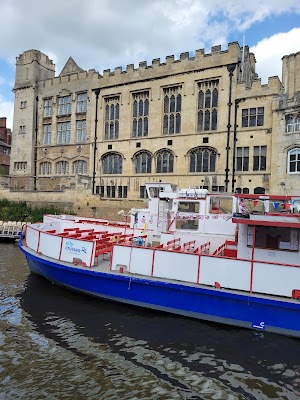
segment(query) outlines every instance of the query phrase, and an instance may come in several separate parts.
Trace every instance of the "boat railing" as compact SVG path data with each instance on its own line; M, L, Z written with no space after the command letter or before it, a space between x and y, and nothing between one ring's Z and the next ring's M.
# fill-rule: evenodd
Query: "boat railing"
M208 243L203 244L197 248L195 249L193 253L196 254L209 254L210 250L210 242L206 242Z
M236 243L235 241L227 240L226 240L223 244L216 249L212 255L215 256L220 256L236 258L237 256L237 252Z

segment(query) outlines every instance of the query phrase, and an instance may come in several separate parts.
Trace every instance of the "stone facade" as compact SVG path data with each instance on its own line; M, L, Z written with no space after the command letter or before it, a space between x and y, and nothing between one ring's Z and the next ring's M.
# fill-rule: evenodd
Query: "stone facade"
M9 168L10 164L11 141L11 129L6 127L6 117L0 117L0 184L5 186L8 185Z
M98 199L117 199L138 200L144 198L144 184L150 181L167 181L182 187L204 187L212 191L227 191L287 193L291 191L300 191L299 179L300 167L290 174L287 168L288 152L300 144L296 131L286 135L287 116L291 113L296 119L299 105L297 76L300 76L300 54L283 57L283 86L278 77L270 77L267 85L263 85L255 72L255 58L247 47L241 48L238 43L229 43L227 51L218 46L213 47L207 55L203 49L197 50L192 58L188 53L182 53L178 60L169 55L164 62L154 58L151 65L141 61L138 68L128 64L125 71L119 66L113 71L105 70L101 76L96 70L83 71L70 56L59 76L55 76L55 66L48 56L36 50L26 51L17 58L16 69L14 123L10 171L10 188L15 191L66 192L81 192Z

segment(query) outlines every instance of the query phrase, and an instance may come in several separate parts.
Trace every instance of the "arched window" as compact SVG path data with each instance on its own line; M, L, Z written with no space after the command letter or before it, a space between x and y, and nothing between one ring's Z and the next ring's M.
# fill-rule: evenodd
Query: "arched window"
M114 139L118 139L119 135L119 102L120 100L118 96L107 98L105 100L106 103L105 108L105 139L108 140Z
M134 93L133 96L134 101L133 102L133 108L132 133L132 137L140 137L148 135L148 124L149 102L149 91Z
M180 93L182 89L180 85L175 87L172 87L164 89L164 103L163 107L164 111L163 122L163 134L172 134L181 132L181 108L182 98Z
M202 147L198 147L196 148L191 150L190 153L190 159L189 172L215 172L216 164L216 157L217 153L215 149L211 148Z
M300 117L299 115L295 117L294 130L295 131L300 131Z
M156 156L156 172L159 173L173 173L174 163L174 153L166 149L159 151Z
M265 189L262 187L256 187L254 190L254 194L265 194Z
M51 162L43 162L41 163L40 164L40 175L51 175L52 171L52 166Z
M288 173L292 174L299 173L300 173L300 148L297 148L293 149L288 152Z
M102 165L103 173L106 174L122 174L122 157L120 154L114 153L110 153L105 155L102 157Z
M86 161L82 160L78 160L74 162L73 163L73 173L76 174L86 174L87 169L87 165Z
M137 153L134 157L135 173L138 174L151 173L152 156L151 153L144 151Z
M69 163L66 161L60 161L56 163L56 174L63 175L68 174L69 170Z
M218 80L213 80L211 81L203 81L198 84L198 112L197 131L199 132L213 130L217 130L217 120L218 98Z

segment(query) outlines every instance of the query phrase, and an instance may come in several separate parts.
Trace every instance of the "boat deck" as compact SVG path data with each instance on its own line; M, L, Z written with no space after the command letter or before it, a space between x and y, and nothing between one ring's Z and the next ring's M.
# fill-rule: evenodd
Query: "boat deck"
M70 267L80 270L89 271L103 273L108 273L113 275L126 276L131 278L142 279L146 279L150 281L156 281L180 285L190 287L206 289L217 292L224 289L228 293L239 295L247 296L248 294L249 298L254 297L258 297L266 299L273 300L288 302L292 304L299 304L299 300L282 296L278 296L272 295L253 292L247 292L240 290L234 290L226 288L218 288L213 286L209 286L197 283L180 281L172 279L155 277L142 275L134 273L134 274L124 269L122 273L118 270L110 270L110 260L108 255L104 255L104 256L100 258L98 266L88 267L81 265L75 265L71 263L62 261L58 262L63 266ZM39 254L38 256L50 262L55 262L58 260ZM25 246L27 252L35 256L37 255L36 252Z

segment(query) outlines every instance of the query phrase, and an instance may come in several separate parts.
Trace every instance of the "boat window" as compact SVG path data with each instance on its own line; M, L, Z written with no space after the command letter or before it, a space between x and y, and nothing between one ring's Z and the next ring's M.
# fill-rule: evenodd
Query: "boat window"
M188 218L187 216L185 220L184 217L178 217L180 218L176 220L176 229L178 230L182 229L183 230L197 230L199 222L198 219L186 219Z
M233 198L231 197L224 197L214 196L210 198L210 205L209 212L215 214L231 214L232 212L232 206Z
M199 202L180 202L182 201L178 202L178 212L195 213L199 213Z
M150 198L158 198L159 196L159 191L160 191L159 189L161 188L157 187L151 187L149 188Z
M299 231L294 229L278 227L271 227L257 226L255 233L255 248L272 249L277 249L291 251L299 251ZM252 227L248 226L248 246L252 245Z

